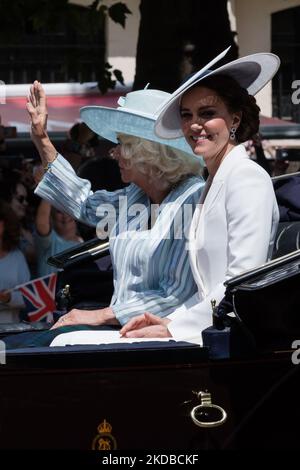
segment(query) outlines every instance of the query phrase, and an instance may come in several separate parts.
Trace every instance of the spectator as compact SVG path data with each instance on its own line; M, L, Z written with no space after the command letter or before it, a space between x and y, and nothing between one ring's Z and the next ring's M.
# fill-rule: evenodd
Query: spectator
M9 206L0 200L0 323L14 323L19 322L19 315L20 309L24 307L22 295L17 291L11 290L17 285L25 283L30 280L30 275L28 266L23 254L18 248L19 243L20 229L19 223L16 216Z
M74 246L83 241L77 234L77 226L75 220L67 214L52 207L47 201L41 200L36 215L36 231L35 238L37 254L37 272L38 278L57 271L55 267L47 264L47 259L51 256Z
M0 193L0 198L8 203L20 222L21 226L21 232L19 246L20 250L23 252L30 267L32 274L35 272L35 267L36 257L33 236L34 227L33 226L28 219L27 215L28 203L28 192L26 186L22 183L20 175L12 171L3 172Z
M97 136L85 123L81 122L73 125L69 132L69 137L62 146L62 152L66 158L75 170L77 170L81 164L90 158L96 156L96 149L99 143L99 140Z

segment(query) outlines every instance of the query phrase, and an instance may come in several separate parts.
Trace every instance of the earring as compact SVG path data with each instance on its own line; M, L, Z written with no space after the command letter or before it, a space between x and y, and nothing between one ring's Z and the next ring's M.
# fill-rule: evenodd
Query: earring
M230 138L231 140L235 140L235 136L237 129L238 128L232 127L231 126L230 133Z

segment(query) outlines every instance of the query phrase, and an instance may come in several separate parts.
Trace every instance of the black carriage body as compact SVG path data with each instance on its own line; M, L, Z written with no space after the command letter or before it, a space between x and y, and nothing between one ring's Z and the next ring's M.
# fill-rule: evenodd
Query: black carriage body
M164 450L168 452L179 450L192 451L223 449L296 449L299 441L299 429L296 424L300 421L299 392L299 367L292 362L292 352L275 352L258 357L212 361L208 357L208 349L184 343L172 343L162 346L158 342L138 345L105 346L100 349L96 346L28 349L7 353L7 364L0 366L0 447L4 449L46 449L99 450L103 441L109 449ZM211 393L212 403L222 407L229 417L223 425L209 429L196 426L190 416L191 410L200 403L197 395L201 390Z

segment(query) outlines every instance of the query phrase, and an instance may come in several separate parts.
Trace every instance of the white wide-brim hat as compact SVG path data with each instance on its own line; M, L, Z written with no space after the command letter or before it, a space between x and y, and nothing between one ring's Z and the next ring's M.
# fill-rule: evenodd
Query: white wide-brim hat
M156 111L170 98L171 94L163 91L150 89L146 89L127 93L126 97L120 97L118 101L119 108L112 108L100 106L88 106L80 109L80 117L87 126L97 134L115 143L118 143L117 134L123 134L138 137L163 144L186 153L189 158L193 157L203 164L202 159L195 155L183 137L172 140L166 140L157 136L154 131L154 127L156 115Z
M226 55L228 48L185 82L176 90L171 95L167 102L163 104L157 114L157 119L155 125L155 132L160 138L171 139L177 138L183 135L181 128L180 107L180 103L182 96L186 91L205 78L216 75L227 75L236 80L242 88L247 89L250 95L254 95L258 92L270 81L277 71L280 65L280 61L279 57L271 53L257 53L240 58L224 65L214 70L209 70L213 65Z

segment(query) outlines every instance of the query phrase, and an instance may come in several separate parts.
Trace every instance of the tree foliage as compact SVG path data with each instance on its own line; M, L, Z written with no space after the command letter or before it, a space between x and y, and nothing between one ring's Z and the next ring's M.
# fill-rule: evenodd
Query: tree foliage
M105 22L108 17L125 28L127 15L131 13L124 2L117 2L110 6L105 5L104 0L94 0L85 10L85 15L82 14L82 7L77 7L70 4L69 0L0 0L0 16L1 20L0 39L1 45L17 45L22 43L26 34L34 32L49 32L54 31L58 24L63 23L73 30L79 32L88 36L91 44L98 41L100 31L104 31L105 27ZM106 62L103 55L103 61L97 72L97 79L99 88L103 94L110 88L114 88L117 81L124 85L123 77L121 70L113 69L110 64ZM80 57L72 52L68 55L69 66L75 67L78 65Z

